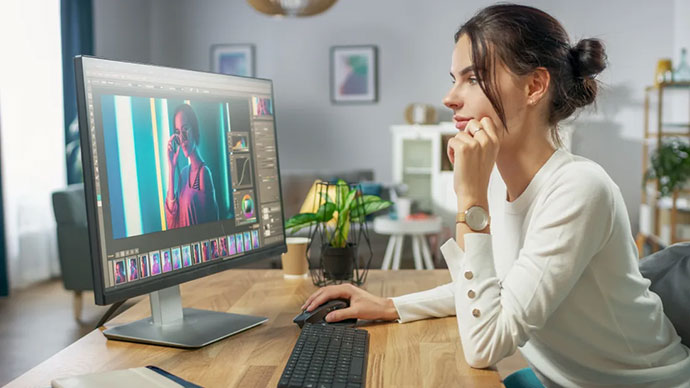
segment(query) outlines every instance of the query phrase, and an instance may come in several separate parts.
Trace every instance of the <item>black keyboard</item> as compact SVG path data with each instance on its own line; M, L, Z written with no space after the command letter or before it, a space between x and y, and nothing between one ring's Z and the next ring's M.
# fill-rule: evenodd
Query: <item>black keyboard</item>
M345 388L364 387L365 383L368 352L369 333L365 330L342 326L305 323L300 335L296 343L278 384L279 388L307 387L312 388L340 387Z

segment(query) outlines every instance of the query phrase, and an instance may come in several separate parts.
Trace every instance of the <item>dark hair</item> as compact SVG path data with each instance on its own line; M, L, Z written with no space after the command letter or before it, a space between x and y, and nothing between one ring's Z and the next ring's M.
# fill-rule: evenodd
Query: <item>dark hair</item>
M497 4L481 10L458 29L454 37L456 43L462 35L467 35L471 44L473 69L481 87L507 129L505 113L495 82L496 72L495 61L497 56L514 73L518 75L529 74L539 67L545 67L551 76L550 86L552 93L548 122L552 126L551 136L556 145L561 145L557 130L557 124L562 120L569 117L576 109L594 103L598 88L595 76L606 68L606 56L603 44L599 39L582 39L573 47L564 28L557 20L548 14L533 7L511 4Z
M198 144L199 140L199 130L198 119L193 109L190 105L186 104L180 104L175 110L173 115L173 119L180 113L184 113L189 119L191 123L192 129L191 134L196 144Z

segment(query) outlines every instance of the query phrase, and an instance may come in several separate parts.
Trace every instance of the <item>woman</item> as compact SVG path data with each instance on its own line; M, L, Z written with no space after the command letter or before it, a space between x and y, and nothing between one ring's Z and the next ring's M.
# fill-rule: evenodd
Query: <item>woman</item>
M211 172L201 157L198 147L199 141L199 127L196 115L190 105L182 104L175 111L173 116L174 128L174 133L168 141L169 184L165 204L167 229L177 228L219 220L217 202ZM178 174L177 166L180 148L190 163ZM177 191L175 185L177 181Z
M638 259L623 198L618 188L599 165L558 148L557 124L579 108L593 103L597 90L595 76L605 68L605 52L600 40L585 39L572 46L560 22L538 9L516 5L495 5L480 11L456 32L451 68L452 87L443 103L453 111L458 134L448 142L448 155L454 166L454 186L459 210L455 242L451 239L441 249L454 281L431 290L389 299L377 297L347 284L322 288L309 297L303 307L310 310L332 298L350 298L351 307L329 313L328 322L351 318L409 321L456 314L465 357L470 366L481 368L493 365L519 348L545 386L585 386L666 387L687 386L690 381L690 353L663 312L660 298L650 291L637 266ZM496 165L507 189L498 195L487 195L491 172Z
M126 278L124 261L120 261L115 263L115 283L118 284L126 282L127 278Z

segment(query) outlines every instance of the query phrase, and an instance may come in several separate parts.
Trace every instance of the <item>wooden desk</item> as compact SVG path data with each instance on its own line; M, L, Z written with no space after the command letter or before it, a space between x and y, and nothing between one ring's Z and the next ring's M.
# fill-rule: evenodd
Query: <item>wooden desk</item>
M183 306L268 317L269 321L257 327L197 350L187 350L107 340L99 330L95 330L68 347L11 382L8 387L48 387L53 378L148 365L156 365L194 383L207 387L275 387L299 334L299 329L292 321L306 297L317 288L309 280L284 280L280 270L230 270L181 285ZM367 375L367 387L440 387L445 386L480 387L502 387L499 376L495 370L479 370L470 368L464 358L455 317L449 317L402 324L391 322L359 325L370 332L370 344ZM450 278L447 270L419 271L389 271L371 270L364 288L377 295L394 296L430 288L448 282ZM109 322L107 326L130 322L150 315L148 297Z

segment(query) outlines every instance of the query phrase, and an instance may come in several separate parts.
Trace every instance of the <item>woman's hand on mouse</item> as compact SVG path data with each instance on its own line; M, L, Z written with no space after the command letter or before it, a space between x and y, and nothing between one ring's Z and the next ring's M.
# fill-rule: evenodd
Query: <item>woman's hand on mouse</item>
M498 129L490 117L484 117L480 121L473 119L468 122L464 130L448 141L447 153L454 170L454 189L459 201L470 202L476 201L486 196L490 176L495 164L499 149L503 131Z
M321 288L312 294L306 301L300 309L311 311L322 304L330 300L339 298L348 299L350 302L350 306L346 308L333 311L326 316L326 321L331 322L336 322L346 319L355 318L369 320L395 320L399 318L397 311L391 299L375 296L365 291L350 284L342 284L328 286Z

